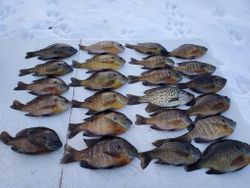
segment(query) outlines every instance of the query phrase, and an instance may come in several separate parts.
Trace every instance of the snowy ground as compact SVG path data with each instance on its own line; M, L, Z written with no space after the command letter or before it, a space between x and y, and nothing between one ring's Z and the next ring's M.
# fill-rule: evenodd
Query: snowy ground
M250 65L249 63L250 55L249 51L250 47L250 0L244 0L235 1L231 0L218 1L214 0L154 0L156 1L146 0L141 1L135 0L93 0L89 1L75 0L66 0L62 1L56 0L0 0L0 39L7 38L48 39L70 39L74 38L93 39L147 39L151 41L158 39L198 38L208 42L212 48L216 57L220 61L223 74L227 77L229 86L233 93L241 111L246 121L250 127L250 121L248 117L248 108L250 105Z

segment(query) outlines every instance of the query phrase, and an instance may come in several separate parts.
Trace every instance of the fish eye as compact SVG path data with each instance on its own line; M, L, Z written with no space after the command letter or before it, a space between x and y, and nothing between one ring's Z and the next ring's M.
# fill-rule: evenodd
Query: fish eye
M114 44L114 42L111 42L111 44Z
M54 84L57 84L57 81L54 81Z
M116 95L114 94L111 96L114 98L116 98Z
M57 99L54 99L55 102L57 102Z
M224 123L225 123L225 120L223 119L220 120Z
M118 145L117 148L119 150L122 148L121 145Z

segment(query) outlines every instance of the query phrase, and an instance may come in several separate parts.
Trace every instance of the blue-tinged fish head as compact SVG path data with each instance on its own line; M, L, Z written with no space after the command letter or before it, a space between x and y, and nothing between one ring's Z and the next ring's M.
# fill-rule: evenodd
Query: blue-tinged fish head
M116 113L113 118L113 120L119 123L119 124L127 129L133 124L131 120L123 114L121 113Z
M216 71L216 67L210 64L209 63L206 67L205 65L205 71L209 73L214 73Z
M51 131L45 131L43 134L43 138L45 141L45 145L50 151L54 151L58 149L62 146L62 143L59 137L55 132Z

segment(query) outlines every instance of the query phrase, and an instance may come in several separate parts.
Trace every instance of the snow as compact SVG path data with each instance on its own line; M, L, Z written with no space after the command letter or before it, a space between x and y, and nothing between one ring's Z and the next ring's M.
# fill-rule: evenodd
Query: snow
M8 83L1 84L2 96L10 96L6 99L0 98L5 108L1 112L11 114L3 117L1 128L9 131L13 134L25 127L40 124L50 126L55 122L53 126L59 133L62 139L65 140L65 133L67 126L69 111L48 121L39 118L31 120L20 113L7 108L15 98L28 100L33 97L24 92L13 93L12 89L19 79L17 75L18 69L26 67L33 62L37 63L36 59L25 63L23 57L26 51L47 45L54 39L77 39L76 41L67 41L76 47L80 37L83 42L94 39L99 40L107 39L129 41L133 40L158 41L162 43L170 50L176 47L177 42L181 44L187 39L200 39L206 42L212 51L210 55L216 58L222 75L228 79L226 93L230 92L236 102L237 108L233 102L231 118L237 119L238 126L232 137L250 143L249 136L244 134L250 125L248 115L250 103L250 66L248 62L250 57L250 21L250 1L246 0L235 1L195 0L145 0L141 1L129 0L125 1L119 0L93 0L89 1L73 0L42 0L38 1L28 0L0 0L0 21L1 57L0 64L2 69L7 71L1 71L0 80L4 81L9 78ZM56 187L60 176L57 163L61 155L62 150L49 155L50 159L46 157L32 158L18 155L7 149L5 145L1 144L0 150L5 152L0 155L1 161L5 158L12 158L7 163L0 165L0 180L2 187L16 187L22 183L23 178L27 180L23 182L24 187L34 187L37 183L49 180L45 177L51 175L50 180L54 178L48 187ZM203 181L208 180L215 187L221 187L220 180L229 187L237 187L237 180L240 184L249 171L249 167L235 174L216 177L206 177L203 171L191 174L183 172L180 168L160 167L160 171L155 171L154 163L150 165L146 172L140 170L139 161L135 160L127 169L134 173L139 185L149 185L142 180L151 178L152 186L160 176L159 172L164 172L166 183L159 182L158 186L165 185L180 187L186 185L176 181L183 177L186 184L192 186L193 181L197 181L195 185L205 185ZM82 169L76 163L65 166L66 173L68 170L68 182L64 182L64 187L76 187L80 185L76 182L84 183L84 179L90 179L95 176L106 178L113 182L112 176L99 175L107 173L120 173L121 179L126 171L121 170L110 172L93 172ZM148 134L150 130L143 127L133 128L125 136L132 136L142 139L144 133ZM27 164L29 168L19 169L16 177L11 180L13 173L13 166L22 167L18 159ZM141 140L137 143L141 150L149 149L151 139ZM77 146L83 146L79 142L82 136L78 135L76 139L71 142ZM80 121L80 115L83 111L75 110L77 119L72 121ZM87 58L85 53L79 53L79 60L82 61ZM151 133L155 139L160 133L151 130ZM127 60L132 56L136 57L135 53L128 52ZM37 42L26 42L18 39L31 39ZM21 81L31 81L33 77L25 77ZM49 169L41 169L36 163L40 163ZM241 116L237 113L238 107L245 121L241 121ZM129 107L132 114L137 113L136 109ZM134 65L132 70L128 70L130 74L137 70ZM158 178L152 178L152 172L156 172ZM79 77L83 78L85 74L78 71ZM67 83L73 74L65 77ZM77 179L80 173L87 175L82 175L81 181ZM140 179L140 173L145 173L144 179ZM230 184L230 178L235 178L235 182ZM84 90L86 97L91 93ZM134 129L140 129L141 136ZM247 187L246 181L240 186ZM178 179L173 179L172 171ZM72 90L65 95L70 97ZM97 185L94 179L92 186ZM63 126L62 130L56 126ZM6 174L6 169L11 172ZM207 59L214 63L213 59ZM86 183L84 187L90 187ZM174 134L169 132L168 136ZM131 143L135 141L130 138ZM202 175L203 179L198 180ZM25 178L21 174L27 175ZM195 174L198 178L193 178ZM14 62L18 63L17 67ZM141 85L137 84L132 87Z

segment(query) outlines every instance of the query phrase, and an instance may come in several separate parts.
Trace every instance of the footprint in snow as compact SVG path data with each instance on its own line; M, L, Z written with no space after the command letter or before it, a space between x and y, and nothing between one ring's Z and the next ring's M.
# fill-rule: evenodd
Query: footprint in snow
M239 91L243 94L249 93L250 91L250 87L249 82L250 84L250 79L249 79L246 77L239 75L238 75L236 79L235 77L235 80L239 89L241 90Z
M15 9L11 6L4 6L0 8L0 16L2 21L6 19L7 17L16 13L16 9Z
M59 4L59 0L49 0L45 1L47 2L47 4L51 5L50 4L54 5L58 5Z
M228 35L230 40L235 44L239 44L242 40L242 36L241 33L240 33L234 29L232 28L230 29L229 30Z
M60 16L60 13L57 11L52 10L48 10L47 12L46 10L46 15L51 18L56 18Z
M212 14L214 16L220 17L224 17L225 15L225 10L223 8L219 7L217 8L216 8Z

